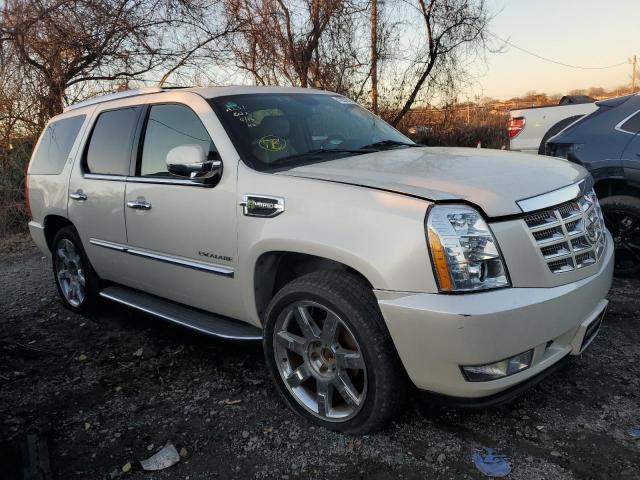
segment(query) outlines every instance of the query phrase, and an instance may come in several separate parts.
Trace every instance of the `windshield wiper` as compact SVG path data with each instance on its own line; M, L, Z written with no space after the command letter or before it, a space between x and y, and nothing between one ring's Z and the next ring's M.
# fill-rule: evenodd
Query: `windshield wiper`
M357 149L322 149L324 148L311 150L298 154L294 154L280 158L270 162L270 165L292 161L307 159L307 158L320 157L324 156L328 154L345 153L361 154L368 153L372 153L378 151L377 149L373 148L362 147Z
M407 147L424 147L424 145L416 143L410 143L392 140L383 140L370 144L366 145L360 148L367 149L380 149L386 147L406 146Z

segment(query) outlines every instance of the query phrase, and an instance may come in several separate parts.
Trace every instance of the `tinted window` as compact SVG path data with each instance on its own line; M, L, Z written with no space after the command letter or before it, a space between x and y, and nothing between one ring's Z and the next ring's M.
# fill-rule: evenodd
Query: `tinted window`
M86 157L86 166L89 173L100 174L128 175L130 163L132 144L139 113L141 107L133 107L104 112L98 117L90 141Z
M62 170L81 127L85 119L85 115L72 117L63 119L50 123L45 130L42 136L39 146L34 154L30 170L31 174L59 174Z
M140 175L145 176L153 175L158 176L169 176L166 163L167 152L178 146L195 144L201 146L204 152L214 151L212 140L198 117L190 108L180 105L156 105L151 108L148 118L140 167Z
M636 133L640 132L640 113L636 113L635 115L628 119L625 123L621 125L621 129L632 133Z

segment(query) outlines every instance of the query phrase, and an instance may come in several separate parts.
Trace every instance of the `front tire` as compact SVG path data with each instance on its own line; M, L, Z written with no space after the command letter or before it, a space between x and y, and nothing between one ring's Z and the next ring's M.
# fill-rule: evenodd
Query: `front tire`
M614 240L615 250L615 275L621 277L636 277L640 275L640 198L623 195L607 197L600 200L600 204L607 229L609 230Z
M90 263L77 233L73 227L69 226L59 230L53 239L52 258L54 277L58 292L66 308L81 313L87 313L95 308L99 300L100 280Z
M280 393L288 404L297 414L314 423L335 431L352 434L366 434L380 429L394 417L406 398L407 377L385 325L371 288L356 276L345 272L329 271L308 274L293 281L281 289L271 301L265 315L264 349L267 365Z

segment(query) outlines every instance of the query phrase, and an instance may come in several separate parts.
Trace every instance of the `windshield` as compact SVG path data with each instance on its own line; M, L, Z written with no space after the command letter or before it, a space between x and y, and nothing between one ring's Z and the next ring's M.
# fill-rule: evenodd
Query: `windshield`
M246 94L213 98L210 101L236 148L246 163L253 168L263 171L286 168L391 148L407 148L416 144L376 116L348 98L335 94L275 93L271 94Z

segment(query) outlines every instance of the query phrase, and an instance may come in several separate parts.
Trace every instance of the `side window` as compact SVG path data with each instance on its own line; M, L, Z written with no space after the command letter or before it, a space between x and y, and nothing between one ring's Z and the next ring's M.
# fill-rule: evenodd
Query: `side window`
M86 166L88 173L114 175L128 175L132 149L132 144L141 107L130 107L116 110L105 111L99 115L94 127L86 154Z
M152 106L149 113L144 140L142 155L139 170L139 176L172 176L167 169L166 158L169 151L178 146L196 144L201 146L204 152L211 152L215 150L212 140L199 118L191 109L183 105L165 104Z
M619 128L630 133L636 134L640 132L640 112L634 115L630 118L623 124Z
M62 119L49 124L42 135L41 140L37 149L34 153L30 169L30 174L46 174L55 175L61 173L77 136L85 120L85 115L71 117Z

